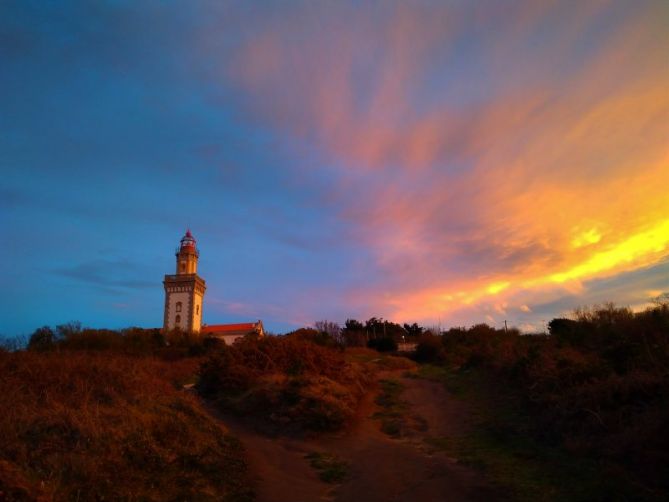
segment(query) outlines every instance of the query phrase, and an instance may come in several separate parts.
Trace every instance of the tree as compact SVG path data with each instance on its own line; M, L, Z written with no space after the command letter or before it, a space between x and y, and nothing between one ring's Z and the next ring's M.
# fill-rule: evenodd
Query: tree
M347 319L345 323L345 329L353 331L363 331L364 327L362 323L354 319Z
M365 324L365 330L370 338L374 338L389 337L398 340L407 334L406 330L400 325L380 318L372 317Z
M77 321L71 321L61 325L56 325L56 330L57 338L61 340L66 340L71 337L80 334L82 331L82 327L81 322Z
M345 346L363 346L366 344L367 338L365 331L364 325L360 322L354 319L346 319L345 326L341 331L342 340Z
M43 326L43 327L36 329L29 339L28 348L29 350L42 351L50 350L54 347L56 339L54 331L48 326Z
M405 323L403 326L405 331L406 331L408 336L413 337L418 337L422 335L424 331L424 328L420 326L416 323L410 324Z
M442 362L445 358L445 352L444 345L442 342L442 337L435 335L430 332L427 332L420 336L415 352L415 359L420 362Z
M397 351L398 346L396 341L393 337L387 336L386 337L380 336L382 337L373 338L368 341L367 346L380 352L393 352Z
M320 321L316 321L314 324L315 329L333 339L335 342L340 344L343 343L342 330L338 323L325 320Z
M657 296L650 301L657 307L657 308L666 310L669 309L669 292L665 292Z

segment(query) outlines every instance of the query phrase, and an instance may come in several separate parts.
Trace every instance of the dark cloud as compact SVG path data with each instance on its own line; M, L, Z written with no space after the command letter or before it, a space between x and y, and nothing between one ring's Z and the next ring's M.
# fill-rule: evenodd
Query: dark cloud
M108 289L122 288L127 289L141 289L156 288L159 283L155 278L148 277L146 271L147 267L137 263L133 263L127 260L108 260L100 259L79 264L72 267L52 270L52 273L58 275L66 277L90 284Z

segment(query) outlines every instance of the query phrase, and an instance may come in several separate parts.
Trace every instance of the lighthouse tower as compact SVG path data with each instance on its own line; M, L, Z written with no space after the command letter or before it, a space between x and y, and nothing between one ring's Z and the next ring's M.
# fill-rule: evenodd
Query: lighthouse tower
M205 282L197 273L197 268L199 253L196 247L196 241L188 229L176 251L176 275L165 275L163 283L165 292L164 322L163 326L165 330L179 329L190 332L199 332L202 324L202 301L206 289Z

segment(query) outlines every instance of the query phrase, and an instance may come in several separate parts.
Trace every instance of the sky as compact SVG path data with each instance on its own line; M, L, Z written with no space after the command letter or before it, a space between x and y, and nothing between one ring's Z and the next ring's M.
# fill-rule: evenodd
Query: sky
M188 227L200 248L199 274L208 282L202 313L207 324L260 320L276 334L321 320L376 317L431 326L512 325L530 333L577 307L610 301L639 310L669 288L669 8L666 1L325 1L321 2L133 1L88 2L11 0L0 3L0 253L0 335L29 335L36 327L77 320L90 327L161 327L164 297L162 278L175 270L174 249Z

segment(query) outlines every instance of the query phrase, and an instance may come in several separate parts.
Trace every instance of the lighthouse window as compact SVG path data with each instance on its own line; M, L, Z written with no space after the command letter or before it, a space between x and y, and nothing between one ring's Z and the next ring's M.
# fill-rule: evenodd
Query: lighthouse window
M199 313L200 306L198 305L196 305L196 314L200 314Z
M182 302L177 302L176 305L176 312L181 312L182 308Z
M178 325L179 325L181 321L181 317L180 315L176 315L175 320L175 324Z

